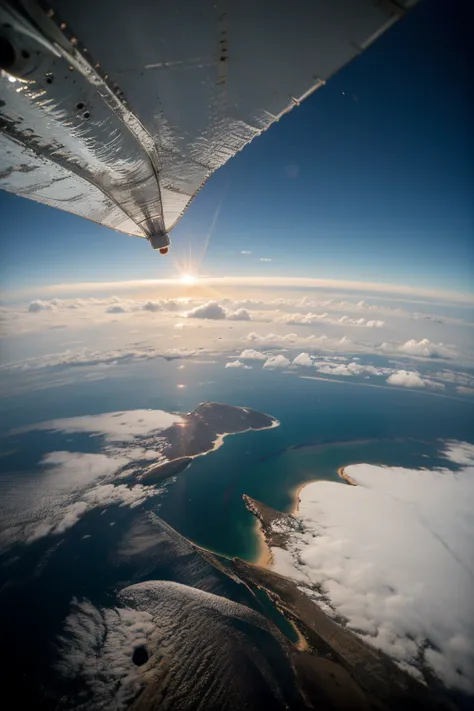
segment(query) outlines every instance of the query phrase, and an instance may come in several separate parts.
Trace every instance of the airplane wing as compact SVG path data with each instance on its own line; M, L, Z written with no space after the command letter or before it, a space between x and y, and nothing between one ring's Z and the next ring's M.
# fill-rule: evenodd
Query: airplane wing
M0 0L0 188L81 216L126 233L149 239L154 248L167 247L169 232L212 173L247 144L323 84L342 67L361 53L417 1L409 0L159 0L115 0L112 4L93 0Z

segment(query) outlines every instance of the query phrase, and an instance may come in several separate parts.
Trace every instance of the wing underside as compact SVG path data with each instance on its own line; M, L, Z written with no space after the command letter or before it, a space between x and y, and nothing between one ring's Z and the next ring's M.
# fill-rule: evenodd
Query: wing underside
M170 0L115 0L114 4L87 0L54 0L50 3L25 0L0 3L1 80L0 85L0 188L95 221L123 232L147 238L166 233L174 226L209 176L255 137L326 82L337 71L363 51L403 14L409 4L384 0Z

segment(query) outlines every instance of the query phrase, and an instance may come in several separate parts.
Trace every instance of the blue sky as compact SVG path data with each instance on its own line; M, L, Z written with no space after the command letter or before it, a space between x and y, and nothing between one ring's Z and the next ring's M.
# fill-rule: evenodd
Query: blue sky
M0 201L2 219L1 282L8 290L54 283L167 277L175 274L175 258L182 263L192 252L194 261L202 251L217 210L218 215L200 272L207 275L235 275L298 276L376 281L459 291L472 290L474 254L473 161L467 37L462 20L455 18L461 4L426 0L363 55L223 167L210 180L172 234L174 258L164 259L153 253L145 241L119 234L81 219L1 192Z

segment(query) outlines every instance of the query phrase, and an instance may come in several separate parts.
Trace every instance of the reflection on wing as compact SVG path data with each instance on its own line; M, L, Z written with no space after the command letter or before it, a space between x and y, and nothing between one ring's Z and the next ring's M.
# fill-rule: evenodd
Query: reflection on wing
M164 0L118 0L112 5L91 0L54 0L47 5L39 0L0 1L0 188L79 215L127 233L149 238L154 247L166 247L168 234L209 176L238 151L321 85L362 51L403 14L414 2L385 0Z

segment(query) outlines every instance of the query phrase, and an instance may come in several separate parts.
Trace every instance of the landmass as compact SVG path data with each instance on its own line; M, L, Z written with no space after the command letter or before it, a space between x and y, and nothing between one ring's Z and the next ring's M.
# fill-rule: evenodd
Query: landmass
M181 416L181 420L159 433L160 445L160 453L166 460L145 469L138 478L146 484L156 483L179 473L188 467L194 457L203 455L221 446L226 436L249 431L270 429L278 426L280 422L271 416L249 408L234 406L213 402L205 402L190 412Z
M458 598L464 622L453 621L446 610L451 639L459 628L469 639L469 582L461 562L445 554L445 545L428 517L429 512L444 532L451 521L457 524L455 498L449 501L454 511L430 507L430 502L440 500L439 490L451 494L456 489L464 505L472 490L469 465L459 472L455 481L446 470L411 470L364 464L339 467L337 474L344 483L320 481L306 482L295 491L292 513L282 513L248 496L243 496L246 507L255 515L259 528L262 552L253 565L239 560L233 560L234 571L247 582L262 587L273 599L276 607L296 625L312 651L324 653L324 644L362 688L374 695L384 708L458 708L467 708L472 701L470 694L469 651L463 656L452 656L436 626L450 600ZM413 618L422 631L424 641L417 641L416 653L400 655L391 643L378 644L377 636L384 632L384 610L377 615L376 602L403 598L405 579L396 573L412 566L414 582L431 579L417 551L400 553L395 541L399 531L404 531L404 540L417 541L421 550L432 550L440 567L451 572L452 585L422 591L415 602L431 611ZM382 550L380 561L390 561L390 574L381 581L369 573L364 580L365 600L356 584L351 588L351 575L356 569L345 561L358 560L357 576L372 567L376 574L377 556L357 557L359 550L352 541L359 541L361 550ZM410 614L412 603L408 597L391 622L397 640L414 639L403 625ZM435 638L447 670L457 666L451 676L435 665L426 650L431 650ZM385 537L378 548L373 542L382 522ZM301 488L310 485L302 495L302 513L297 516ZM374 601L374 614L364 608L369 597ZM461 457L454 447L453 462ZM368 634L366 620L374 620ZM435 562L433 577L438 569Z
M139 512L114 554L115 564L128 573L109 610L74 602L61 638L59 651L65 684L54 691L61 694L61 709L76 709L80 700L84 708L110 708L120 693L126 707L139 711L163 707L164 699L168 708L193 709L198 708L243 709L267 708L297 711L335 711L342 709L357 711L455 710L454 706L437 690L429 689L398 668L385 654L367 646L357 635L336 623L290 579L237 558L231 560L201 548L185 538L156 514ZM303 645L286 637L262 606L257 592L264 590L275 606L297 630ZM293 520L292 514L282 514L246 496L246 504L259 514L266 528ZM281 541L281 531L273 530L273 541ZM98 680L96 671L98 663L105 670ZM149 580L152 570L159 580ZM129 626L135 618L141 623ZM145 633L142 617L146 613Z
M153 617L143 662L139 666L130 654L126 679L132 679L140 691L131 707L136 710L156 708L165 696L177 709L182 689L193 690L193 702L203 701L207 708L263 708L329 711L344 709L356 711L455 710L440 692L429 689L398 668L386 655L368 646L352 632L336 623L292 581L280 575L237 558L231 560L193 544L156 515L151 513L144 519L141 515L121 547L123 560L130 566L130 582L140 584L124 588L118 595L115 606L143 610ZM290 641L266 614L256 594L263 589L279 610L296 629L304 645ZM247 497L247 503L257 509L267 525L278 523L278 512ZM151 582L146 579L151 565L175 582ZM207 671L215 681L210 689L198 680L207 678ZM111 652L107 647L93 650L99 658ZM162 622L169 608L172 616L165 627ZM194 663L199 658L200 672L197 679ZM115 613L110 619L115 624L122 624ZM167 652L163 659L163 635ZM92 696L97 695L96 686L91 687ZM235 665L235 654L240 661Z
M188 457L182 457L156 465L146 470L140 477L140 482L147 484L156 484L163 480L176 475L183 471L191 464L193 457L186 456Z
M357 486L357 484L346 472L344 467L340 467L337 471L339 477L343 479L349 484L353 486Z
M333 620L292 581L272 571L248 563L237 558L232 561L233 570L248 584L263 588L295 625L306 641L308 651L293 655L293 661L303 694L324 709L385 710L412 709L456 709L454 705L439 691L430 689L399 668L387 655L367 645L356 635Z
M261 502L245 494L242 497L248 510L255 515L258 522L257 532L260 538L260 552L256 564L260 566L270 565L273 561L271 550L272 547L284 548L287 542L290 532L300 529L300 524L293 515L280 512Z

